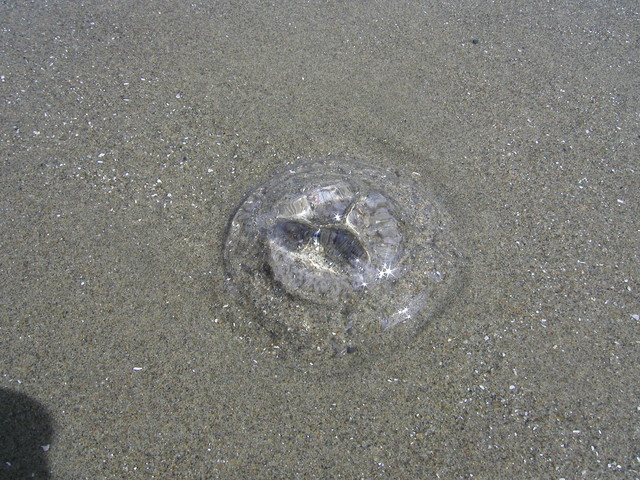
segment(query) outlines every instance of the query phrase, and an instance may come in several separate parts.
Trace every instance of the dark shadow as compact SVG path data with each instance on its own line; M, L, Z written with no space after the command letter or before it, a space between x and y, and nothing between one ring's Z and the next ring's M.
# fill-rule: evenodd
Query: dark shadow
M44 406L26 395L9 390L0 388L0 480L50 479L47 462L46 453L53 438L53 429L51 417Z

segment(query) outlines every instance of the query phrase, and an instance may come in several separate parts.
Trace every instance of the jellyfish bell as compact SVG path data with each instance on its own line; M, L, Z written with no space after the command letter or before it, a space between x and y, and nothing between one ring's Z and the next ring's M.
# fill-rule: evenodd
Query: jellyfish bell
M299 165L283 174L276 175L249 193L232 217L225 245L225 264L235 292L255 313L255 320L285 347L292 343L300 350L311 350L319 352L348 352L394 330L414 331L424 323L454 276L460 261L446 214L430 189L417 184L405 175L390 175L388 170L371 166L348 158L331 157Z

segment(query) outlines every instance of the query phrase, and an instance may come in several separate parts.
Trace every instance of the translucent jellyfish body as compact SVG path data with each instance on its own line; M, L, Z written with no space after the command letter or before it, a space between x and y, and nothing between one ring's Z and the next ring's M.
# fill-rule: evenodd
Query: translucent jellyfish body
M450 283L459 263L447 217L431 192L401 173L374 167L345 158L329 158L301 165L272 178L249 193L232 218L225 246L225 259L233 291L252 308L249 314L270 333L276 342L314 351L340 353L352 351L397 329L414 331L427 320Z

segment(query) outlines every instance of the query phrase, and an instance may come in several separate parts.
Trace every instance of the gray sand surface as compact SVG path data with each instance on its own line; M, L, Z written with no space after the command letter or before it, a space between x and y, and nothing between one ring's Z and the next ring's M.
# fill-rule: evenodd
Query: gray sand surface
M0 16L0 478L32 478L391 479L441 478L640 479L640 148L640 10L636 1L360 2L265 2L99 1L1 2ZM302 352L281 356L240 300L229 294L222 257L226 226L246 192L278 170L332 153L352 155L429 180L453 219L467 263L459 288L437 316L426 318L419 334L387 349L310 362Z

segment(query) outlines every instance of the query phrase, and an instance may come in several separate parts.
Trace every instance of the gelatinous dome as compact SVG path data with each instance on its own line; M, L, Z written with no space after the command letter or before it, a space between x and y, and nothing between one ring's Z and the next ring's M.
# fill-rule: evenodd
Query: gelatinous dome
M286 173L275 176L249 194L236 212L231 222L225 247L226 266L235 292L254 306L255 319L283 344L290 343L324 352L346 352L365 344L370 339L399 328L414 329L429 316L420 314L431 311L449 283L459 261L446 216L430 192L399 173L377 168L345 158L329 158L304 164Z

